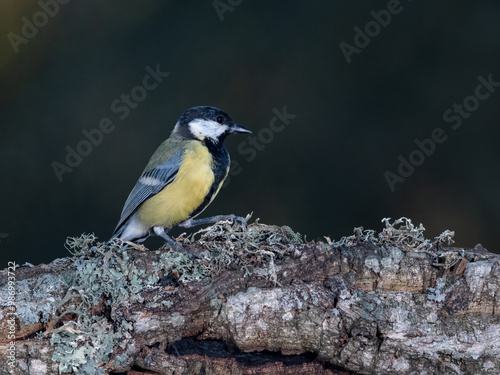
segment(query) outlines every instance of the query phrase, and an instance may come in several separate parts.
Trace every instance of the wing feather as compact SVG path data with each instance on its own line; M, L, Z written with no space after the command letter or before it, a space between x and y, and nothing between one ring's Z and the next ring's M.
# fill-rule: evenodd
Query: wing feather
M145 200L159 192L174 180L181 165L182 159L184 152L185 151L181 150L162 164L161 164L150 170L144 171L129 195L122 211L120 220L114 232L115 233L119 230L122 225L127 221L130 216L134 214L139 207Z

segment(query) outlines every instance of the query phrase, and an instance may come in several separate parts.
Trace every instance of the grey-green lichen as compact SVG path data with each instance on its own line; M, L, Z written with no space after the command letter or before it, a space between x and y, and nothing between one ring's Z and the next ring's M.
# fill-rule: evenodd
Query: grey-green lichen
M428 299L433 301L440 302L444 301L447 295L443 290L446 285L446 280L442 278L438 278L436 281L436 285L432 288L428 288L429 292L433 293L432 294L428 294L427 297Z
M424 251L429 250L433 245L433 241L424 237L425 228L421 223L417 226L412 223L411 219L402 217L391 223L390 218L385 218L381 220L385 224L385 228L378 234L373 230L366 230L362 227L358 227L354 228L353 235L341 238L339 241L332 243L335 247L346 246L351 247L363 242L369 242L380 245L399 246L414 251ZM434 242L441 244L452 244L453 240L454 232L447 230L438 236Z
M59 277L49 274L45 274L35 279L19 280L16 283L16 290L17 298L22 299L23 303L16 303L16 316L26 325L32 324L38 322L47 323L50 317L54 312L53 304L60 290L67 287L66 283ZM2 301L7 301L7 298L2 298ZM8 288L3 288L6 292Z
M261 224L257 221L246 229L236 225L232 225L231 221L221 221L214 225L199 231L184 239L185 243L191 244L196 243L206 249L206 257L202 264L206 271L212 275L217 275L227 269L245 269L245 276L257 274L266 278L276 284L277 282L274 260L283 257L288 252L292 251L296 245L303 243L302 236L286 226L280 227Z
M105 374L105 369L99 366L108 362L110 354L114 351L116 344L126 338L130 338L131 324L123 319L114 324L102 315L91 315L91 309L101 303L109 306L123 298L128 298L131 294L139 290L140 285L132 285L131 279L137 272L129 261L129 256L122 246L117 243L106 244L102 243L95 243L96 236L84 234L77 238L68 238L66 245L67 249L74 255L72 267L78 276L71 280L70 285L65 297L55 305L57 312L56 325L60 320L63 324L50 333L50 342L54 347L53 360L59 363L59 372L74 372L80 374Z
M66 247L74 256L72 266L78 276L70 281L70 286L64 298L55 304L57 320L63 323L50 333L50 341L54 347L53 360L59 362L59 372L74 372L80 374L105 374L105 369L101 366L109 362L110 356L129 337L134 325L121 316L112 321L103 314L91 314L91 310L101 306L110 310L122 301L135 302L143 302L140 291L154 285L165 275L174 270L181 275L181 280L202 279L202 269L200 265L190 260L186 255L173 252L163 252L152 266L152 272L138 267L132 260L125 244L118 241L107 243L96 242L96 237L92 234L84 234L76 238L67 238ZM125 352L115 357L114 361L126 364L129 359L124 348Z
M327 243L337 248L344 247L352 247L365 243L374 244L385 252L385 256L380 260L376 255L369 257L365 260L365 265L378 274L380 270L380 265L382 265L385 271L398 269L400 260L407 256L414 258L430 255L432 259L433 266L439 267L447 270L451 268L461 261L465 259L465 250L461 248L455 249L445 247L455 243L453 239L455 232L446 230L432 240L425 237L424 233L425 229L421 223L415 226L409 218L403 217L391 222L390 218L381 219L385 226L382 231L378 233L373 230L366 230L362 227L354 228L353 235L349 236L343 237L338 241L334 242L327 238Z
M279 284L276 274L275 259L283 257L303 241L301 236L287 227L268 226L257 222L245 228L228 221L222 221L186 237L181 235L177 240L188 248L194 247L203 255L202 259L192 260L184 254L162 250L147 272L133 263L126 245L118 241L99 243L93 234L85 234L76 238L68 238L66 247L74 257L72 268L78 271L78 278L67 280L70 285L66 297L52 305L60 319L60 324L51 334L51 341L55 348L53 359L58 362L61 372L73 371L82 374L105 373L102 365L108 362L118 343L131 336L132 324L122 317L111 322L102 314L91 314L90 310L101 304L114 307L120 301L143 302L140 291L147 288L156 288L159 280L170 274L175 274L178 283L200 280L217 275L225 270L244 269L244 276L255 275L266 278L275 284ZM378 236L375 231L355 228L354 235L340 240L333 246L352 246L361 241L385 244L393 251L402 246L425 251L432 246L432 242L424 238L422 225L414 226L409 219L402 218L391 224L387 218L383 220L386 226ZM370 266L376 272L382 267L387 268L388 264L379 264L378 258L368 260ZM124 352L114 358L114 362L128 363L125 347ZM438 240L443 242L451 239L451 232L442 234ZM150 302L153 308L161 297L159 293ZM161 305L170 308L168 301L162 300Z
M193 260L184 254L165 250L156 252L157 256L147 271L133 262L127 245L117 240L107 243L97 242L97 238L92 234L84 234L79 237L68 238L65 246L73 256L71 268L77 271L76 276L65 280L69 286L65 297L60 301L49 304L50 310L46 311L56 315L56 327L50 334L50 342L54 347L53 360L59 363L59 372L72 372L85 375L106 373L104 365L109 362L112 354L116 354L116 347L130 338L133 325L122 316L111 321L104 313L96 314L90 312L98 308L110 310L122 301L131 303L142 302L141 291L148 288L157 288L159 280L168 275L175 274L177 283L196 281L217 275L225 269L245 269L245 275L261 274L276 284L277 280L273 259L283 256L294 245L302 242L301 236L289 228L264 225L257 222L245 228L227 221L223 221L199 231L186 238L182 236L177 239L185 246L194 246L202 249L203 259ZM123 352L113 357L114 364L125 365L130 361L126 347L122 347ZM161 296L160 292L149 302L153 308ZM160 305L170 307L168 301L162 300ZM34 320L27 314L26 319Z

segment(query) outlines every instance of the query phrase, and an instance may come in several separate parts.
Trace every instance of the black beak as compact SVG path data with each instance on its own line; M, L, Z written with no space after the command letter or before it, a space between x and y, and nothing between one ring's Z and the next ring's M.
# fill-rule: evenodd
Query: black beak
M252 132L246 128L242 126L237 124L233 124L229 129L229 132L230 134L235 133L247 133L252 134Z

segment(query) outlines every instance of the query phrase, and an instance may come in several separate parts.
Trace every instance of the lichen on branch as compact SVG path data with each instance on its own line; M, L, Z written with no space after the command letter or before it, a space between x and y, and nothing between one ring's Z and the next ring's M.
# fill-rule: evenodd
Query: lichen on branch
M187 236L183 234L177 240L186 248L203 256L198 260L165 248L143 251L117 241L102 244L92 233L69 239L65 245L73 256L35 267L22 267L17 270L17 358L20 364L17 369L6 368L7 373L22 374L23 368L40 369L40 373L102 374L147 372L165 374L201 373L305 373L330 374L337 372L368 374L433 373L455 374L500 372L500 257L485 250L479 245L472 249L450 247L454 232L446 231L434 239L426 239L423 225L414 225L407 217L396 220L385 219L381 233L356 227L353 234L338 241L307 242L290 228L254 223L245 228L230 222L221 222ZM0 347L0 361L7 354ZM0 312L5 315L5 306L2 301Z

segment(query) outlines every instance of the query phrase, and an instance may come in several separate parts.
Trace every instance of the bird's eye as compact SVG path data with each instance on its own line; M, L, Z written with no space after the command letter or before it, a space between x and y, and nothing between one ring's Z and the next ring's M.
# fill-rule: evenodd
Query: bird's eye
M220 115L216 117L216 121L220 124L223 124L224 122L224 117Z

